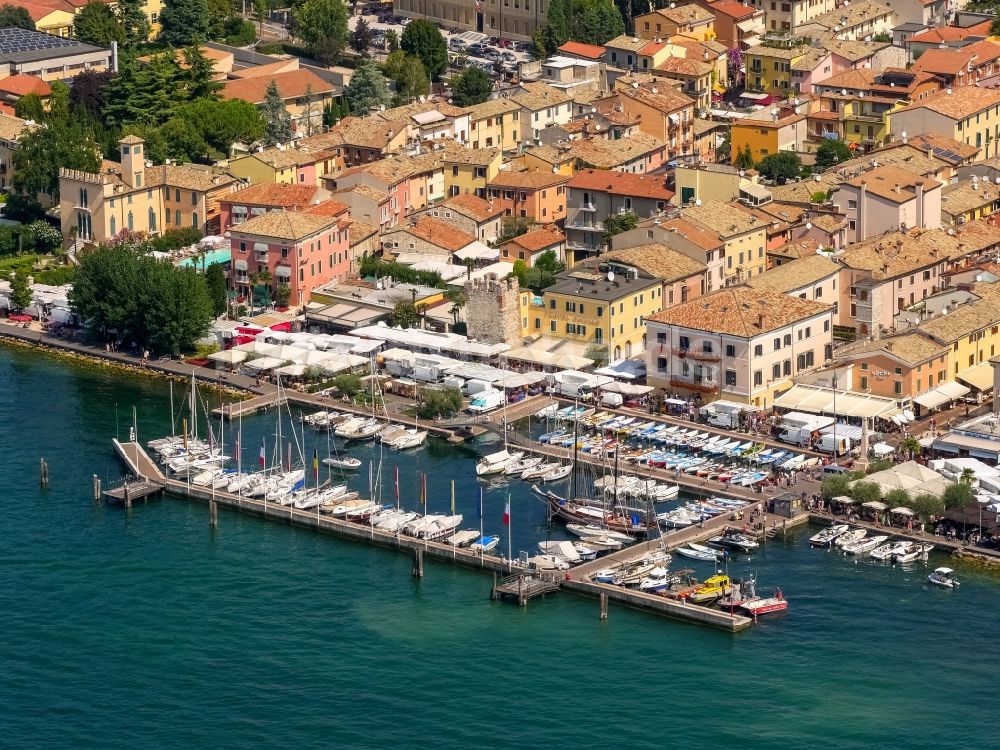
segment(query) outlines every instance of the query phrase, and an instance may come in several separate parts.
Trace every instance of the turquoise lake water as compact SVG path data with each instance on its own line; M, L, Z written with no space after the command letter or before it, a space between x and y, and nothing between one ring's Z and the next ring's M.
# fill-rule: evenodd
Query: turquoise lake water
M238 748L246 747L585 748L613 747L762 748L997 748L993 723L1000 666L996 646L1000 577L956 564L963 586L955 592L929 587L924 566L891 568L808 548L806 529L729 565L733 576L756 570L762 589L780 585L791 603L790 611L736 636L614 607L601 623L596 602L563 593L521 608L488 600L488 577L430 562L423 581L412 580L408 557L222 511L218 530L209 531L206 507L167 497L126 511L91 503L90 476L120 474L109 443L117 428L124 436L135 405L143 442L169 431L168 385L163 381L126 377L28 352L0 348L0 416L9 436L0 455L5 510L0 530L0 597L4 635L0 643L1 746L16 748ZM431 511L447 509L450 479L456 479L459 510L474 527L479 487L472 475L472 451L434 443L407 456L389 455L389 469L398 462L404 503L413 507L419 472L427 473ZM511 492L515 551L546 535L544 507L519 483L486 492L486 531L500 532L503 504ZM254 462L262 435L274 433L273 413L243 421L244 456ZM46 491L38 487L38 460L49 460L51 484ZM310 433L306 451L325 450L325 438Z

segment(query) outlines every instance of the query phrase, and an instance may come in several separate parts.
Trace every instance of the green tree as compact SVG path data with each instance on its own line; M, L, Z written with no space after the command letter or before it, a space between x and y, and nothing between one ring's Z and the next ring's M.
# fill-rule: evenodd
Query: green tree
M29 93L18 98L14 105L15 115L21 119L32 120L36 122L42 122L45 116L43 103L40 96L34 93Z
M365 58L360 61L345 92L345 96L353 113L363 116L382 106L388 106L392 99L385 78L370 59Z
M903 439L899 444L899 449L908 455L909 459L912 460L920 455L922 447L919 441L915 436L910 435Z
M115 76L115 73L83 71L73 79L73 85L70 90L70 107L73 115L83 117L88 120L95 120L99 118L105 107L107 87Z
M852 159L852 153L847 145L844 141L837 139L824 139L817 150L816 157L816 167L822 169L826 169L842 162Z
M68 122L70 114L70 88L63 80L51 81L48 111L45 115L45 119L47 123L64 124Z
M471 106L488 100L493 90L493 83L489 76L479 67L467 67L466 69L454 77L451 82L452 97L455 105L461 107Z
M393 29L386 30L385 36L386 48L389 53L391 53L399 49L399 34Z
M75 16L73 22L73 30L75 38L83 42L106 47L110 46L112 42L124 44L124 33L118 18L113 9L105 3L98 0L91 0Z
M849 492L848 484L850 480L845 475L833 475L824 478L821 483L821 494L824 499L829 500L835 497L846 496Z
M291 141L293 133L291 125L291 117L280 94L276 81L272 79L267 88L265 101L261 111L264 122L264 128L263 141L266 145L270 146Z
M220 154L228 158L235 143L250 145L260 140L264 133L264 121L259 110L248 102L237 99L221 101L203 100L193 102L180 110L179 116L191 126L205 143Z
M908 505L919 517L926 521L932 516L938 515L944 512L945 506L941 498L930 494L923 493L913 497Z
M213 315L215 318L221 315L227 310L227 287L225 275L222 265L217 263L213 263L207 267L205 274L205 282L211 302Z
M333 387L343 394L352 399L363 390L364 384L359 376L351 374L342 374L333 378L332 383Z
M433 419L439 417L452 417L461 411L463 404L461 391L452 385L438 388L426 388L421 390L419 404L417 408L417 415L424 419Z
M853 499L862 504L868 502L879 501L881 497L881 488L876 482L862 481L857 481L851 486L849 494Z
M738 149L734 165L737 169L745 170L754 168L755 164L750 146L749 144L745 144L743 149Z
M207 151L208 147L202 135L194 125L182 117L173 117L157 129L165 144L164 158L179 162L191 162L204 155Z
M820 204L824 203L827 199L826 192L824 191L818 191L811 194L810 199L810 203Z
M556 274L564 270L565 264L558 260L556 253L552 250L548 250L540 255L535 262L534 267L552 274Z
M959 483L971 487L975 484L976 480L975 473L971 468L964 468L959 478Z
M64 124L50 124L46 127L33 130L21 136L19 147L13 154L14 175L11 182L15 191L28 201L36 201L39 194L45 193L57 200L59 193L58 170L62 167L90 172L98 172L100 168L99 149L89 133L82 128L79 123L71 122Z
M885 496L885 501L889 508L904 507L909 507L912 500L909 493L905 490L900 488L890 490Z
M213 62L207 58L201 48L200 43L196 42L184 50L184 60L187 68L182 72L182 76L186 81L186 92L189 100L202 99L217 99L223 86L222 82L215 80L215 71Z
M13 273L10 279L10 289L9 300L12 308L18 313L31 305L33 298L32 292L28 284L27 274L23 272Z
M140 263L152 283L150 288L156 292L152 297L147 295L144 301L145 324L149 334L146 340L151 348L177 355L183 350L191 348L197 339L207 333L212 319L212 303L203 277L192 267L177 268L168 263L156 261L149 256L142 256Z
M269 0L253 0L253 9L258 21L258 35L262 35L263 28L263 24L268 17L270 8Z
M389 55L382 67L382 71L386 77L396 82L396 100L401 103L407 103L416 98L429 94L430 88L430 82L426 71L420 59L398 50Z
M8 3L0 6L0 28L16 27L28 30L35 30L35 24L27 9L23 7L13 5Z
M550 31L546 43L552 46L552 50L547 50L549 54L556 48L570 40L572 31L570 20L572 13L572 0L550 0L547 16L547 25Z
M392 322L394 326L399 326L405 329L412 328L418 325L420 317L413 303L407 302L400 302L395 305L392 315Z
M358 21L354 31L350 34L349 43L351 48L360 55L367 56L369 48L373 42L373 33L367 21L362 16Z
M206 0L165 0L159 19L161 27L160 40L175 47L182 47L190 45L196 41L210 38L213 34L213 23L215 19Z
M124 43L127 47L134 47L147 41L151 33L151 29L148 17L146 13L144 0L117 0L117 14L122 31Z
M418 19L410 22L404 29L400 43L401 48L406 54L418 57L433 80L438 80L447 68L448 62L446 42L436 25L424 19Z
M629 211L624 213L612 214L605 221L604 239L609 244L612 237L623 232L636 228L638 226L639 218L634 212Z
M885 43L890 43L893 41L891 33L886 31L875 34L872 38L872 41L876 42Z
M759 172L764 176L775 181L778 185L783 185L789 180L799 175L802 165L800 157L793 152L783 151L765 156L758 166Z
M501 234L497 241L497 244L502 244L511 240L528 232L532 225L531 220L525 217L510 216L502 218L501 225Z
M286 283L279 283L275 290L274 300L276 307L283 308L287 308L291 297L291 286Z
M304 0L292 10L293 27L294 33L306 43L309 53L323 64L330 65L337 61L347 42L348 35L347 8L341 0Z
M970 485L959 482L948 486L942 494L942 500L946 509L962 508L972 504L974 497L974 493Z
M35 251L41 253L45 254L54 252L60 248L62 243L62 236L59 230L46 221L40 220L31 223L27 228L31 236Z
M145 120L148 114L144 109L147 104L143 99L141 92L143 76L134 53L124 52L119 58L118 73L109 81L105 91L103 117L108 126L120 128L126 124Z

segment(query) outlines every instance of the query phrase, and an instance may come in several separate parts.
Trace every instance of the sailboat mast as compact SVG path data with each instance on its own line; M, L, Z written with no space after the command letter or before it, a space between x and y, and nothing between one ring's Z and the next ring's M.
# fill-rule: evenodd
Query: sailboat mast
M172 378L169 382L170 406L171 428L171 435L176 437L176 420L174 410L173 381Z
M573 438L573 451L571 479L571 486L570 499L573 500L577 498L577 463L579 416L574 412L575 416Z

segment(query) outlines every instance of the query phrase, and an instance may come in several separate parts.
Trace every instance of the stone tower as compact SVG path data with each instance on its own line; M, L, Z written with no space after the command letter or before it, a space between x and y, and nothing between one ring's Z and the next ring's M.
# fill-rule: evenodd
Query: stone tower
M506 343L512 346L520 346L523 341L521 322L519 284L516 278L499 279L495 274L489 274L484 277L465 282L464 290L466 301L465 306L468 336L473 339L486 343Z

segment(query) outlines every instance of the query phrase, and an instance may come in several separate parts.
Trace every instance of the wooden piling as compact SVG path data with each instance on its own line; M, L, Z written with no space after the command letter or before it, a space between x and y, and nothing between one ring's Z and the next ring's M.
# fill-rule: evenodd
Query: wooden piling
M209 501L209 520L211 528L216 528L218 525L218 509L217 502L213 499Z
M129 484L126 480L124 487L124 504L126 509L131 509L132 503Z
M490 596L491 600L496 600L498 596L497 591L497 574L494 570L492 575L493 579Z
M608 597L607 593L602 592L599 596L600 608L600 619L604 620L608 619Z
M412 574L414 577L421 578L424 576L424 550L421 548L414 548L413 553L413 561Z
M101 490L101 481L97 474L92 475L93 496L93 500L95 503L100 501L102 497Z
M524 580L524 576L518 576L518 600L519 606L523 607L527 606L527 597L524 592L523 588Z
M48 466L46 461L44 457L40 459L40 486L47 489L49 481L48 472Z

